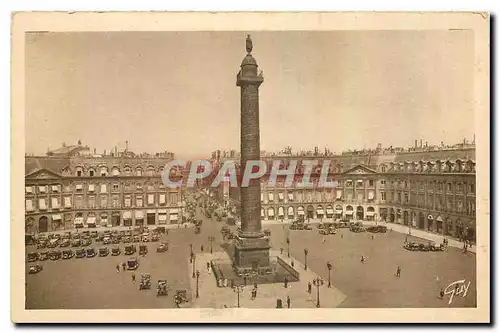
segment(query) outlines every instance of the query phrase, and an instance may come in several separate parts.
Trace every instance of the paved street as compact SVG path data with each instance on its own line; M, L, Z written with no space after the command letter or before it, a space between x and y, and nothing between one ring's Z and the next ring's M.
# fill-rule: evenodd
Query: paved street
M308 249L307 261L310 270L328 280L327 260L331 260L333 267L331 274L332 284L346 296L340 307L469 307L476 305L476 292L475 255L471 253L463 254L457 249L449 247L445 252L410 252L402 248L405 235L393 231L386 234L376 234L372 241L370 233L354 233L342 228L337 235L320 236L316 229L309 231L291 231L280 225L266 225L272 232L271 241L274 251L279 251L282 247L286 258L286 234L290 235L291 254L295 259L295 266L304 265L304 248ZM200 253L203 244L205 254L210 251L209 235L215 237L213 252L223 252L219 245L221 239L220 228L224 223L204 218L201 234L196 235L193 228L176 228L169 230L169 235L163 237L171 244L167 253L155 253L155 245L149 244L149 254L140 260L140 266L136 274L138 281L141 273L152 273L153 285L151 291L138 291L138 283L131 282L131 272L116 272L116 264L127 259L127 256L84 259L75 259L43 262L44 270L37 275L27 275L27 294L26 306L31 309L64 308L170 308L175 306L172 299L173 292L177 289L186 289L191 296L192 280L189 275L188 259L191 243L195 252ZM448 301L437 298L439 288L445 288L449 283L461 279L471 280L471 284L466 297L454 297L452 304L448 306ZM167 279L172 291L167 297L156 297L156 283L157 279ZM396 278L395 274L398 264L402 269L401 278ZM367 261L362 265L359 258L363 255Z

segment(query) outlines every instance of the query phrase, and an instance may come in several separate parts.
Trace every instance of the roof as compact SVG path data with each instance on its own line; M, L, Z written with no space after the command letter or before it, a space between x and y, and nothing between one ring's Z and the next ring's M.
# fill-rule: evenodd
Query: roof
M62 170L69 165L69 157L25 157L25 175L29 175L41 170L47 170L60 176Z

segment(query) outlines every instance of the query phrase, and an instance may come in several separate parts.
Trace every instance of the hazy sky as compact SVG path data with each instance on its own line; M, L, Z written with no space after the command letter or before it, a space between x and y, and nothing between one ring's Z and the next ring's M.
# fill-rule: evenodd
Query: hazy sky
M215 149L239 149L240 90L236 85L236 75L245 53L245 32L112 32L108 33L58 33L28 34L26 41L26 118L27 152L44 154L48 148L58 148L63 143L72 144L79 140L100 152L117 146L123 149L125 140L129 140L129 148L136 152L155 152L167 150L183 155L207 155ZM336 151L382 145L407 146L420 138L430 143L455 143L466 137L471 140L474 132L473 89L474 40L472 31L444 31L429 31L251 32L254 46L253 54L264 74L265 80L260 89L260 112L261 150L277 150L288 146L311 149L315 144Z

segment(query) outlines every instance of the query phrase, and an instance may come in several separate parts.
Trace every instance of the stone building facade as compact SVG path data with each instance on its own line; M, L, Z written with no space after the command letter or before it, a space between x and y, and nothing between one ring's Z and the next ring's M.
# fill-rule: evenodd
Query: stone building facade
M183 188L166 188L162 181L163 167L170 159L162 158L117 157L112 156L92 157L75 156L59 157L48 157L26 157L25 192L25 228L27 233L52 231L82 227L103 226L107 227L124 226L155 225L181 223L183 211ZM171 177L182 177L177 172Z

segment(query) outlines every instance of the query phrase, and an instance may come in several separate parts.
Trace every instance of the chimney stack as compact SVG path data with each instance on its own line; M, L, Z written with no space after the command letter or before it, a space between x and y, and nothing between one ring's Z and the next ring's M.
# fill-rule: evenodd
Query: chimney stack
M117 146L114 147L115 157L117 154Z
M418 143L416 142L419 141L415 139L415 146L413 147L417 148L418 147Z
M420 148L424 147L423 146L423 141L424 140L420 139Z
M106 156L106 150L104 150L104 156Z
M426 149L428 146L428 142L426 140L425 145Z
M126 142L126 149L124 150L128 151L128 139Z

